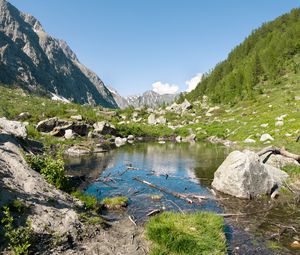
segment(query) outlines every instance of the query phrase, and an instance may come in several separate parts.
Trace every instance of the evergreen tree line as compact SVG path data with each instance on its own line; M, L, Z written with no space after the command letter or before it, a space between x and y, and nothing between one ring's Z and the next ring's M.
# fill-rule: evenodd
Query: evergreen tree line
M214 103L235 103L240 100L254 98L258 93L262 93L263 86L267 83L276 85L279 78L286 74L291 72L296 73L300 71L300 61L297 61L296 55L300 53L300 9L294 9L289 13L282 16L271 22L263 24L259 29L255 30L239 45L231 52L226 60L218 64L211 72L206 74L195 90L186 95L189 100L197 100L204 94L209 96Z

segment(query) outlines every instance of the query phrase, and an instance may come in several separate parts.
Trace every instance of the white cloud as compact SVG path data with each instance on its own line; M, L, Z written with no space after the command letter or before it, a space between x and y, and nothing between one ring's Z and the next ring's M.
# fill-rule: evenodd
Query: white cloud
M198 84L202 79L203 75L202 73L198 73L198 74L189 80L184 83L188 86L188 87L186 91L186 92L190 92L195 89Z
M179 88L177 85L173 85L168 83L163 83L160 81L158 81L152 84L153 90L155 92L162 95L165 94L174 94L178 92Z

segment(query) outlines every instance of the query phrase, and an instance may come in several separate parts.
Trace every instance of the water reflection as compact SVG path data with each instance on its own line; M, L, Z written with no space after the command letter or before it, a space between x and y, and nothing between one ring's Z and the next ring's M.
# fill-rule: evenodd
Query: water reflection
M211 197L211 193L208 189L214 172L224 159L228 153L226 148L211 144L203 143L198 143L190 144L184 143L180 144L170 143L163 144L153 143L136 143L138 144L128 145L97 156L69 161L68 172L73 174L78 173L87 175L95 178L109 176L113 180L109 183L95 182L86 187L86 192L95 195L100 199L107 196L122 195L128 196L130 199L129 213L139 218L143 218L149 210L160 208L176 210L179 208L190 211L202 209L205 210L222 211L214 200L204 201L201 205L189 204L182 200L160 192L134 180L133 177L137 177L141 179L149 181L154 184L180 193L194 193ZM164 195L160 201L151 201L151 195L157 194Z

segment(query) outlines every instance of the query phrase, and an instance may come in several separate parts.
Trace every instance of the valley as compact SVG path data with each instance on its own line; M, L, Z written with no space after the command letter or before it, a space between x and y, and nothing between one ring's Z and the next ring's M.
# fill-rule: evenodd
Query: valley
M196 88L188 92L161 94L151 90L136 96L123 97L114 89L108 86L92 71L82 64L67 43L47 34L37 19L21 12L6 0L0 0L0 237L0 252L4 254L187 254L279 254L299 254L300 244L300 92L299 9L295 9L255 30L221 62L201 79Z

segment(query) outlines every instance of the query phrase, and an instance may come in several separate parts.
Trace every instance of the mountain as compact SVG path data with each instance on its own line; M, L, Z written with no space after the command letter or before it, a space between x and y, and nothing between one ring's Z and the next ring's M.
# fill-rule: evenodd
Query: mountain
M8 85L17 86L32 92L42 94L48 94L52 93L78 103L84 104L86 103L100 105L111 108L118 107L112 95L101 80L96 74L80 63L75 54L65 41L56 39L46 33L38 20L32 16L21 12L5 0L0 0L0 82Z
M244 99L256 99L258 94L262 94L266 88L271 88L277 86L283 86L286 82L285 77L300 74L300 9L294 9L289 13L281 16L273 21L264 24L258 29L253 31L251 35L248 37L229 54L227 59L216 66L211 73L205 75L203 79L198 85L195 90L188 94L186 97L191 100L197 100L205 94L215 103L229 103L234 104Z
M128 105L132 106L135 108L146 106L150 107L155 108L161 105L165 104L169 104L173 102L176 98L179 95L177 94L167 94L161 95L153 91L150 90L145 92L142 95L132 96L127 97L126 99L128 103Z
M110 87L109 86L110 91L112 94L119 108L123 109L130 106L136 108L144 107L145 106L149 107L154 108L158 107L164 104L169 104L173 102L178 96L178 94L167 94L161 95L155 92L150 90L145 92L141 95L137 95L125 97L123 97L114 89Z
M110 90L110 91L113 97L119 108L123 109L129 107L128 100L127 102L126 98L122 97L114 88L110 87L107 88Z

